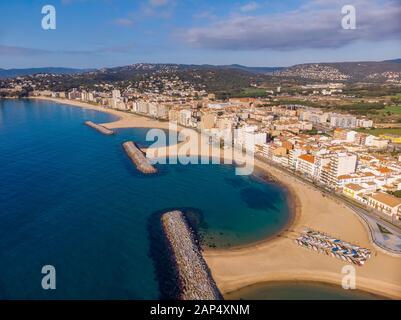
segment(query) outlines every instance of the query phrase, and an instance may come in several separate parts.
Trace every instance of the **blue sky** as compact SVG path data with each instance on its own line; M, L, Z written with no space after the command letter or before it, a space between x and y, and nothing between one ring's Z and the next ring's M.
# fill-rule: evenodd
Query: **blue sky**
M378 60L401 58L401 0L241 0L30 0L0 1L0 68L19 68L49 66L57 66L85 68L118 66L142 62L201 64L242 64L250 66L286 66L300 63L315 62ZM342 30L341 25L341 7L346 4L352 4L356 8L357 30ZM42 7L49 4L54 5L57 13L57 30L45 30L41 29Z

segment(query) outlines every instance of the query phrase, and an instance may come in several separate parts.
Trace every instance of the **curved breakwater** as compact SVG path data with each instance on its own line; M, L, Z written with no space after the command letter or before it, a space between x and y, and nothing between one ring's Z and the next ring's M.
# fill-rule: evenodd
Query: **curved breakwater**
M222 296L217 287L203 258L195 236L189 226L184 215L181 211L172 211L162 215L161 219L163 232L166 238L174 260L177 269L180 292L180 300L221 300Z
M123 146L126 152L136 166L139 171L146 174L152 174L157 173L157 169L152 165L151 164L142 151L138 148L134 142L124 142Z
M93 128L98 131L106 135L113 135L114 133L114 131L107 128L101 125L95 123L91 121L86 121L85 124L90 127Z

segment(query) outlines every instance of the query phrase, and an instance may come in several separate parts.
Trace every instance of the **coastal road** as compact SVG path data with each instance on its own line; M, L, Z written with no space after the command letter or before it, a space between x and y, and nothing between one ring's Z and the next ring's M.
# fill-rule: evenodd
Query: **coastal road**
M290 170L274 163L259 156L254 156L260 161L282 172L286 173L300 181L308 185L317 189L325 195L339 201L354 212L364 223L368 229L371 240L377 247L386 253L396 256L401 256L401 229L397 226L385 220L381 216L371 212L361 207L354 203L349 199L344 198L344 197L313 182L305 177L301 176Z
M377 246L386 252L394 255L401 256L401 233L398 228L370 213L360 208L350 205L346 205L360 217L364 220L370 231L371 239L374 243Z

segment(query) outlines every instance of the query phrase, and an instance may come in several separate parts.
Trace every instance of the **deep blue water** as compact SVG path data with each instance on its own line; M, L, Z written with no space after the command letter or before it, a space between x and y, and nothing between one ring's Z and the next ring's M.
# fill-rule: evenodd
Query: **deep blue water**
M151 235L148 228L152 214L163 209L188 207L197 209L203 216L202 230L205 234L205 245L230 246L260 240L279 231L288 221L288 212L285 193L279 186L260 182L256 177L236 177L234 167L222 165L179 165L159 166L160 174L153 177L144 176L137 172L121 147L123 141L132 140L145 144L146 129L119 130L115 136L105 136L82 124L86 119L99 123L113 121L113 117L107 114L47 102L0 100L0 299L158 299L159 289L154 265L149 253ZM46 291L41 288L41 268L45 265L54 265L57 273L57 290Z

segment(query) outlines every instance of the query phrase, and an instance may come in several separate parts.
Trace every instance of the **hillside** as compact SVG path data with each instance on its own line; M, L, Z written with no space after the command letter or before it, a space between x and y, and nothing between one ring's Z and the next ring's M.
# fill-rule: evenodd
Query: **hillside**
M86 72L90 70L88 69L84 69L86 70L80 69L69 68L49 67L46 67L42 68L38 68L16 69L0 69L0 78L10 78L20 76L24 76L36 74L72 74Z
M401 59L395 59L393 60L388 60L382 62L393 63L401 63Z
M383 83L388 82L401 81L401 64L392 62L342 62L340 63L331 63L303 64L294 66L282 71L276 72L275 75L279 77L303 79L321 81L338 81Z

